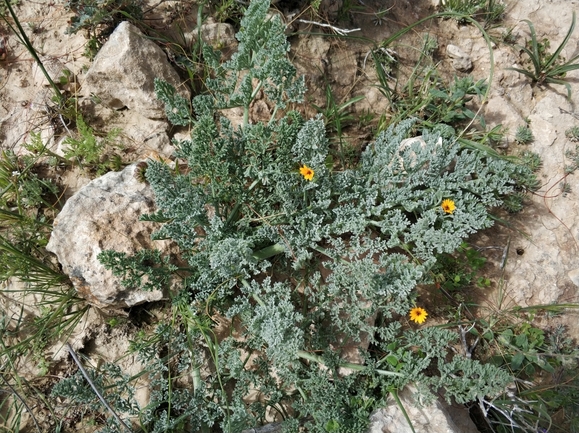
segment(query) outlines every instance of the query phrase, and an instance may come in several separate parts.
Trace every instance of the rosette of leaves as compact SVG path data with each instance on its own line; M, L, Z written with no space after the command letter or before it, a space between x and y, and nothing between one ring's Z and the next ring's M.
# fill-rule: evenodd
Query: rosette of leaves
M509 376L495 367L485 366L461 356L452 364L477 382L465 387L441 367L457 334L436 328L403 332L398 318L409 310L417 283L425 282L438 254L454 252L469 235L492 224L488 209L501 205L504 197L517 189L517 178L528 169L483 149L462 147L454 137L425 129L421 138L400 144L412 131L416 121L409 119L384 131L362 154L358 167L336 171L329 162L329 144L322 118L304 120L297 112L288 110L288 103L298 103L306 89L287 58L289 47L278 17L267 18L268 0L252 1L241 23L239 52L222 65L209 46L203 49L213 71L206 93L185 102L168 83L156 81L156 90L173 122L191 127L191 138L175 143L179 169L151 160L145 175L156 196L157 212L143 218L161 223L154 238L175 240L189 266L181 292L174 296L173 307L182 324L174 329L164 326L167 347L173 357L184 359L179 371L191 371L195 391L158 397L149 408L170 398L174 415L185 418L195 406L195 417L207 427L219 422L224 431L238 431L264 422L273 409L285 417L288 431L296 431L300 419L312 431L362 431L372 410L383 402L389 392L413 380L435 389L450 384L447 395L467 402L504 386ZM249 123L249 106L261 90L273 108L269 122ZM229 317L237 330L219 341L208 322L214 313ZM209 350L214 373L201 378L198 363L189 354ZM233 107L244 108L243 124L235 127L221 111ZM104 252L100 257L105 266L113 267L120 253ZM441 201L451 198L457 207L451 214L443 212ZM312 180L305 179L298 171L303 164L315 171ZM351 363L345 352L354 344L360 363ZM178 349L169 342L184 333L189 337ZM143 358L158 362L160 357L142 347ZM251 390L262 397L249 404L244 399ZM347 366L354 374L344 377L339 368ZM377 349L371 353L365 350L370 343Z

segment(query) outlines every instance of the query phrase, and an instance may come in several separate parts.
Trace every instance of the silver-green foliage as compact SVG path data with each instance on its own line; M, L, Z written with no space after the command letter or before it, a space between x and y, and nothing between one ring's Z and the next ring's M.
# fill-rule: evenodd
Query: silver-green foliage
M520 144L527 144L531 143L534 139L533 133L532 132L528 125L522 125L517 127L515 135L515 141Z
M154 238L175 240L188 264L182 289L172 302L183 324L179 330L162 325L163 341L173 358L185 359L181 368L194 376L195 392L159 386L148 411L171 398L172 410L201 430L219 422L223 431L237 431L264 422L266 409L293 406L294 416L307 421L309 431L362 431L370 411L384 400L388 389L400 388L410 381L447 389L447 395L466 402L503 387L508 375L457 355L451 363L457 370L451 374L445 361L448 347L457 339L455 333L434 328L402 333L397 317L409 313L416 285L426 281L439 253L451 253L471 234L492 224L488 209L501 205L503 197L517 190L517 179L526 176L528 169L482 150L462 148L454 138L434 131L422 131L422 139L401 144L413 131L415 121L411 118L389 128L366 148L357 167L339 172L332 167L324 124L320 118L305 120L295 111L279 112L300 99L304 89L286 55L288 47L278 18L267 19L268 0L252 0L241 25L239 53L221 65L216 54L205 46L205 57L215 72L207 84L210 91L192 99L192 114L171 86L157 81L156 91L177 123L191 125L191 138L175 143L177 157L187 169L177 170L162 162L151 161L145 175L156 196L158 212L145 218L162 223ZM342 377L337 371L344 361L344 344L364 339L379 348L372 354L359 350L366 362L352 376ZM242 339L230 337L218 341L207 322L207 311L218 312L237 322ZM252 124L248 117L249 106L261 89L275 108L270 121ZM208 348L215 371L201 380L198 363L189 355ZM245 108L244 123L235 127L219 110L236 106ZM153 431L178 429L166 411L163 420L149 418ZM158 352L145 344L138 347L144 359L162 369ZM111 268L129 258L110 251L102 254L101 261ZM255 389L264 397L253 404L244 403L243 396ZM304 360L307 353L318 353L327 370L321 370L316 362ZM440 205L443 199L453 199L457 210L446 214ZM297 170L305 164L316 173L309 182ZM298 428L295 422L287 420L288 432ZM246 354L254 351L257 357L251 364ZM461 386L461 377L476 378ZM142 275L151 275L140 261Z

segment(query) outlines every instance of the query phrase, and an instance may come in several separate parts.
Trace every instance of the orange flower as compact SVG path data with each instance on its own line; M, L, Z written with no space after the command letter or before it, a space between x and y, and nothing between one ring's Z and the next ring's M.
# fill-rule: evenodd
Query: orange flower
M411 320L419 324L422 324L426 319L428 315L428 314L425 309L418 307L416 307L410 310L410 320Z
M446 199L442 202L441 206L444 212L448 214L452 214L456 208L454 201L450 199Z
M314 170L310 168L304 164L299 170L301 175L305 178L305 180L311 181L313 179L314 175Z

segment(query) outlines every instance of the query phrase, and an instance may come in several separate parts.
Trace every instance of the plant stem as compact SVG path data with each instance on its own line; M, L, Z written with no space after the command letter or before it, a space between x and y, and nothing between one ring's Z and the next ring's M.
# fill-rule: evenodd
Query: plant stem
M24 399L4 377L3 374L0 374L0 378L4 383L11 391L15 397L19 400L26 410L33 421L36 427L39 432L43 432L37 421L32 410L31 409Z
M116 412L106 401L102 395L96 387L88 375L82 364L71 346L68 342L66 345L68 349L70 354L77 365L80 371L83 376L95 393L101 402L112 414L119 424L123 426L127 431L132 432L132 430L119 416Z
M323 366L325 366L323 359L319 356L301 350L297 351L297 356L304 359L315 362ZM370 369L366 366L362 365L348 362L343 362L338 365L339 367L348 368L353 370L362 372ZM404 377L403 373L389 371L377 369L376 368L375 372L380 375L387 376L391 376Z
M276 255L284 252L285 251L285 247L283 245L279 244L276 244L269 246L262 249L258 251L254 252L252 257L257 260L262 260Z
M2 17L7 24L30 53L34 59L51 86L58 100L60 106L64 104L64 97L60 90L49 75L32 44L28 38L17 17L10 3L10 0L4 0L7 7L18 29L17 31L8 21L3 15Z
M407 412L404 407L400 398L398 394L398 390L393 388L389 390L390 394L392 395L395 400L398 407L399 407L403 414L409 426L413 433L417 433L416 432L411 421Z
M263 83L264 82L260 81L254 90L251 96L250 100L247 105L244 106L243 123L243 127L245 127L249 122L249 109L250 105L253 101L257 95L263 84Z

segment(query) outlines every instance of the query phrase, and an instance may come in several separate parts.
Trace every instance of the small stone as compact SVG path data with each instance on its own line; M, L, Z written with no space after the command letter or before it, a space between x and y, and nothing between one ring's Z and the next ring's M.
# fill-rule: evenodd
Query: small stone
M578 269L574 269L569 271L567 274L570 280L578 287L579 287L579 267Z
M224 57L226 59L230 58L231 54L237 50L238 42L235 36L235 29L231 24L215 22L212 18L208 18L206 22L201 27L201 29L197 28L183 34L185 42L188 46L192 46L197 40L200 33L203 41L214 49L220 51Z
M237 47L237 41L235 37L235 31L233 26L227 23L207 22L201 26L201 34L203 41L217 49L221 50L225 48L234 49Z
M464 52L461 48L455 45L448 44L446 50L448 55L452 60L452 64L453 68L459 71L463 72L467 72L471 70L473 66L470 56Z

